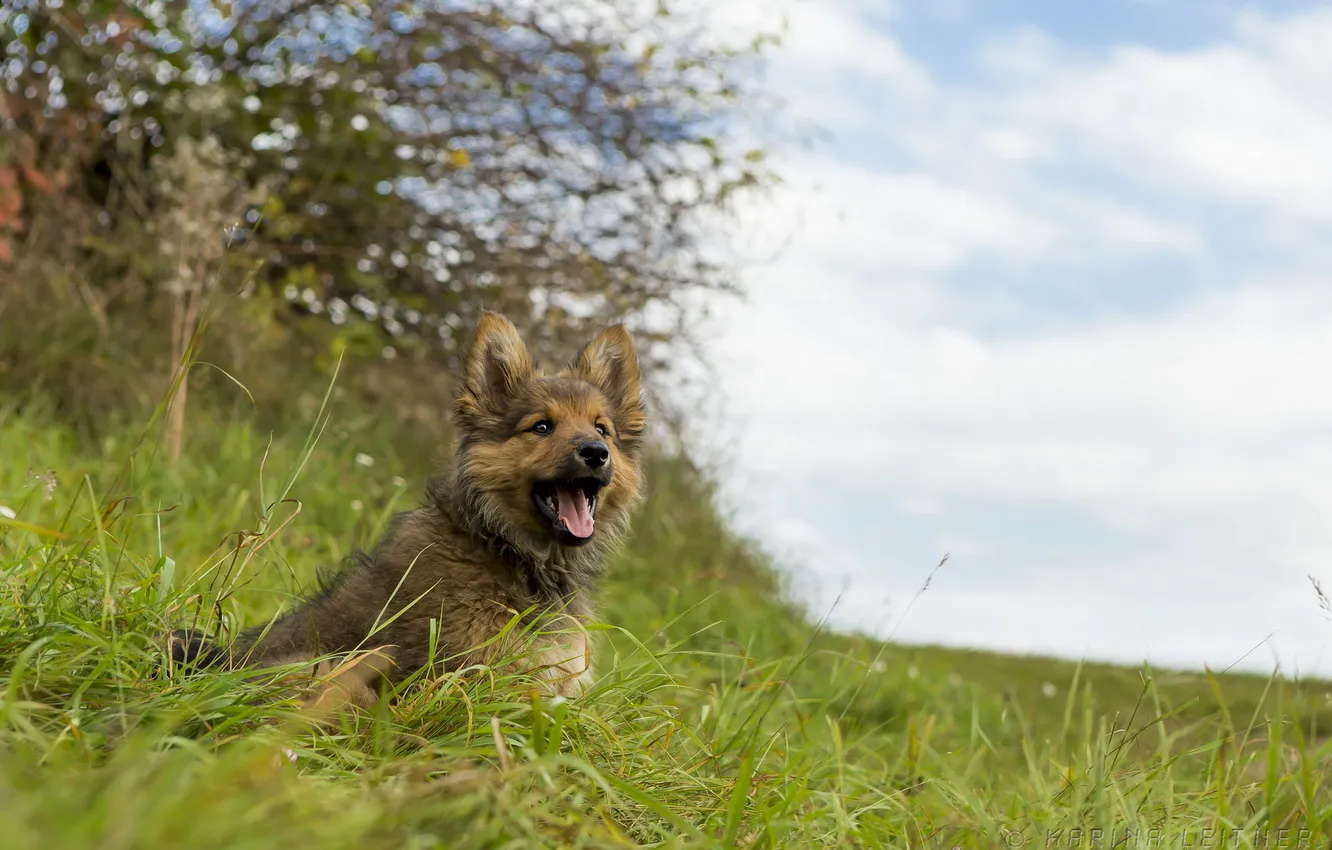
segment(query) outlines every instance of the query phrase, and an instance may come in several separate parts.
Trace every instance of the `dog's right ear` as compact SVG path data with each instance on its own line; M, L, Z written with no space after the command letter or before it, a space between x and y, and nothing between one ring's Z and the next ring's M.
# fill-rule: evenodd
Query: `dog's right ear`
M494 415L504 411L520 386L532 377L534 367L530 355L515 326L505 316L487 310L481 317L464 366L464 380L457 404L457 411L464 416Z

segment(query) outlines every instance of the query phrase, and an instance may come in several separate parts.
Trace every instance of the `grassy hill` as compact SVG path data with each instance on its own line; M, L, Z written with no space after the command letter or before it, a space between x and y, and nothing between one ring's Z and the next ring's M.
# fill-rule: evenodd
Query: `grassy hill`
M755 545L728 532L706 486L681 460L660 456L651 465L650 498L604 584L598 688L586 697L555 705L537 699L529 683L477 669L404 688L397 701L325 733L306 727L283 689L237 676L163 673L156 634L198 620L231 628L272 613L354 546L370 544L391 513L413 505L430 464L392 439L391 425L371 420L315 420L270 436L247 417L192 415L185 460L173 469L156 457L153 433L108 425L91 438L30 407L0 411L0 503L16 515L0 526L0 802L0 834L8 848L391 848L570 846L860 847L1153 846L1314 846L1327 845L1332 807L1327 771L1330 684L1248 676L1152 671L928 647L895 646L821 630L784 596L782 581Z

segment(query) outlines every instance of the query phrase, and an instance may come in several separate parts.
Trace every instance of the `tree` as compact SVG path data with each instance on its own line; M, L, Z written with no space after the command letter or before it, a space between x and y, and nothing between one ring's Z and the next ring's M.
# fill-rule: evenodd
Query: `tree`
M331 321L371 351L385 347L451 361L474 314L483 306L505 311L529 334L559 349L608 319L631 319L646 343L687 337L694 292L729 289L727 269L706 256L707 229L737 190L762 186L768 178L760 151L744 147L738 117L750 98L749 61L757 51L716 47L671 11L632 0L353 2L234 0L106 2L58 0L0 0L5 57L0 69L0 165L16 161L21 143L32 154L24 169L61 178L61 203L86 209L86 251L95 252L108 309L137 309L140 301L168 297L174 268L154 241L152 221L169 205L154 174L185 141L216 140L244 195L263 194L224 237L254 270L246 294L276 293L282 317L297 329L314 317ZM0 185L0 215L14 208Z

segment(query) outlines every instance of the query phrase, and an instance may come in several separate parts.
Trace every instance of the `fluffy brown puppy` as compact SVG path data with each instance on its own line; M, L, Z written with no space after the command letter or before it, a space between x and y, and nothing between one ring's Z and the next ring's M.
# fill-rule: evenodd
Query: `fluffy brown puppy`
M365 705L375 701L380 683L400 679L427 664L434 632L434 663L446 670L494 662L512 653L515 641L499 638L518 613L528 626L539 619L557 627L537 637L531 665L555 695L577 695L591 680L591 647L580 624L592 613L591 589L605 558L625 530L641 492L640 452L647 420L641 392L639 367L631 338L622 326L607 328L588 343L569 367L548 373L536 366L514 326L500 314L484 314L470 348L454 413L459 438L450 467L427 483L424 506L396 516L381 541L367 554L360 554L299 607L271 622L245 631L231 648L214 647L186 632L172 633L171 652L176 662L255 666L283 665L361 649L375 651L346 663L324 661L311 671L327 685L314 702L345 701Z

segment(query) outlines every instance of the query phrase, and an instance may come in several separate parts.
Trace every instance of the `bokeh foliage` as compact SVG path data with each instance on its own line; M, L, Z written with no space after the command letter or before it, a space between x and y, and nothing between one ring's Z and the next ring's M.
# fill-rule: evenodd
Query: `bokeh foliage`
M174 265L152 225L170 204L154 174L181 143L216 140L227 177L250 202L235 209L235 226L199 237L225 243L230 264L216 272L225 288L260 300L264 313L288 330L330 320L341 338L362 353L404 352L449 364L480 307L502 310L548 349L563 352L597 323L629 318L661 366L669 342L687 339L698 291L726 290L732 283L726 268L709 257L708 240L736 190L761 187L769 181L761 150L747 146L744 116L756 101L752 61L763 44L737 50L714 43L668 6L617 0L562 0L557 4L494 0L430 0L426 2L2 0L0 18L0 263L15 263L26 247L49 259L55 242L81 271L82 297L104 315L149 309L173 285Z

